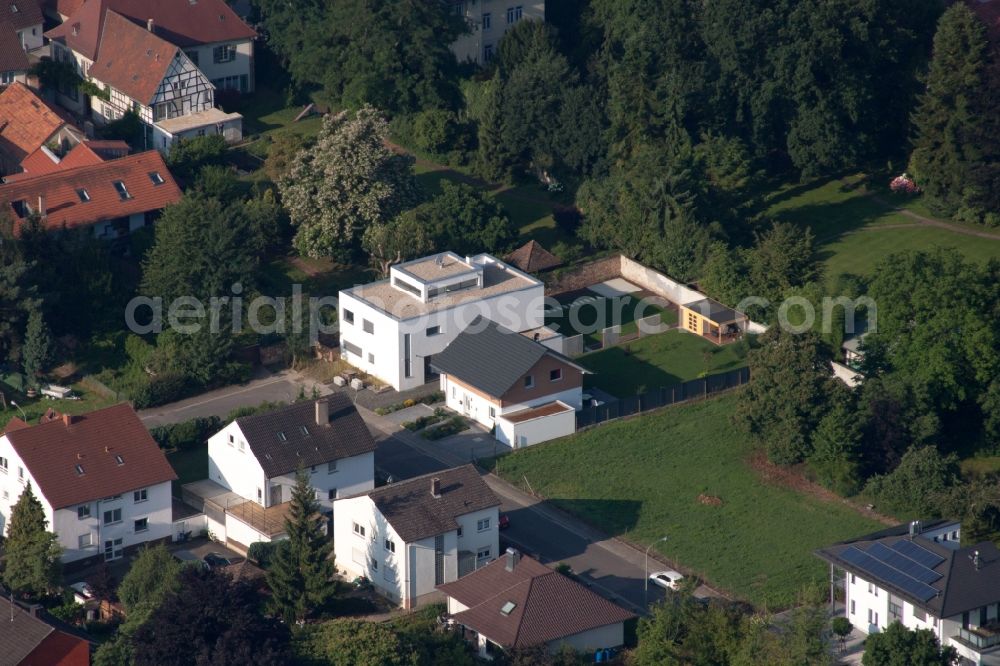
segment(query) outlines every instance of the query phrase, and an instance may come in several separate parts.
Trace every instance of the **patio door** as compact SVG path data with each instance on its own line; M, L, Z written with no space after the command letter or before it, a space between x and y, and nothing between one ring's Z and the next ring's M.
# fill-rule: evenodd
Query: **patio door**
M123 538L117 538L112 540L106 540L104 543L104 557L105 561L110 561L122 558Z
M271 506L277 505L282 503L282 485L271 485L270 498L271 502L270 503Z

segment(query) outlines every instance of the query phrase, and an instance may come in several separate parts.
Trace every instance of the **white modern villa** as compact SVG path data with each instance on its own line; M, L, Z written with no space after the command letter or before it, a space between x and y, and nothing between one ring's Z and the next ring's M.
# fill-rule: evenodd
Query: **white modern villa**
M339 295L340 340L342 357L360 370L400 390L414 388L437 378L431 366L431 357L442 351L472 322L481 316L517 333L539 328L544 325L544 285L540 280L518 270L487 253L463 258L452 252L445 252L391 266L389 279L343 290Z

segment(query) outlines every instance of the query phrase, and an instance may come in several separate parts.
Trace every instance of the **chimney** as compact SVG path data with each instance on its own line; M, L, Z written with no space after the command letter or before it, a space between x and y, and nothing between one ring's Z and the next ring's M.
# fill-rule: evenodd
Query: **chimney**
M440 487L440 480L437 476L431 479L431 495L436 498L441 498Z
M315 404L315 421L318 426L324 426L329 424L329 402L325 399L318 399Z
M46 200L44 195L38 195L38 213L40 217L44 218L46 215Z
M156 32L155 31L154 19L152 18L148 18L147 21L147 30L152 33Z
M69 426L73 424L75 419L74 419L73 415L67 414L63 414L62 417L64 424L64 425Z
M509 546L506 551L506 559L505 570L509 572L513 572L517 565L521 557L519 551Z
M42 604L31 604L27 609L30 615L37 618L39 616L39 612L42 608Z
M921 534L922 530L922 526L920 521L915 520L910 522L909 527L909 535L911 539L917 535Z

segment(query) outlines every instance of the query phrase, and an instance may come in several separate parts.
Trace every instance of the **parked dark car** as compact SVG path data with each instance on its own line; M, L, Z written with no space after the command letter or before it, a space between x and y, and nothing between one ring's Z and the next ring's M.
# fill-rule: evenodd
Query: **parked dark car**
M234 561L217 552L211 552L202 557L203 559L210 568L223 567L232 564Z

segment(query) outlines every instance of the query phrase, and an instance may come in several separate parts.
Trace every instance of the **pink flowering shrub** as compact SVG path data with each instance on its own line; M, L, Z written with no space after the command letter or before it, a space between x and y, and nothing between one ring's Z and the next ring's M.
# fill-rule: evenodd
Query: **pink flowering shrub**
M890 183L890 190L895 193L914 194L918 193L920 190L912 178L908 174L904 173L903 174L894 178Z

